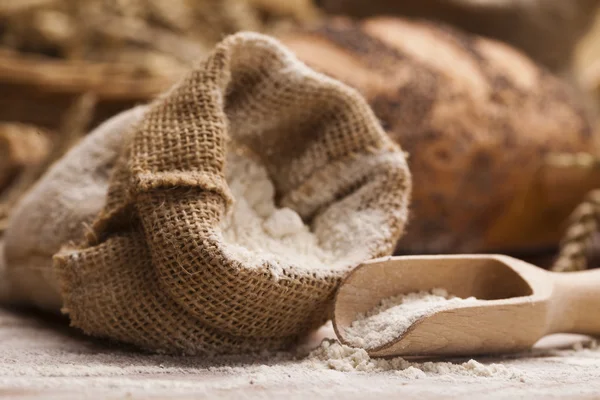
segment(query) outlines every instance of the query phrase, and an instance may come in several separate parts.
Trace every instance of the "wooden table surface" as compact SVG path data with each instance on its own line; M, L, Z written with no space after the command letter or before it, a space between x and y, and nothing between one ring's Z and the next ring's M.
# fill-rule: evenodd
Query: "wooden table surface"
M361 399L372 398L383 399L416 398L420 400L464 397L488 399L541 398L571 398L591 399L600 397L600 349L571 350L574 342L589 347L589 338L577 336L556 336L546 339L533 351L525 355L509 357L504 359L478 358L483 364L497 362L524 372L524 378L512 379L489 377L448 376L428 373L426 378L413 380L389 372L381 373L344 372L329 370L325 367L306 369L299 368L300 361L281 360L245 365L235 358L217 362L200 357L174 357L146 354L115 344L91 339L68 327L66 321L33 314L0 309L0 398L31 399L47 398L52 399L133 399L252 398L321 399L328 398ZM317 344L321 340L318 335L313 338Z

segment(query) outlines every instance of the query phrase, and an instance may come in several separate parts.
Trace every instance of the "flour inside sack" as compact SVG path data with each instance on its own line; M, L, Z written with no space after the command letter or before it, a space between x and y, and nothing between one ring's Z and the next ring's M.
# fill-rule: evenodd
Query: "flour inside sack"
M420 319L442 310L467 304L472 304L480 301L473 297L464 299L450 295L445 289L437 288L430 291L422 291L399 295L382 300L378 306L366 313L358 315L357 319L344 332L347 343L353 346L366 349L373 349L384 345L396 339L406 332L412 325Z
M247 267L258 267L267 264L274 277L280 276L284 269L309 269L313 272L351 266L369 258L369 249L356 244L375 242L389 234L385 232L387 226L385 213L374 210L348 210L348 214L342 218L331 218L323 222L327 225L322 238L307 225L296 211L286 207L277 207L275 199L275 187L267 172L266 168L248 152L239 148L230 150L227 156L226 177L229 188L235 200L231 210L222 221L221 226L225 252L227 256L237 260Z

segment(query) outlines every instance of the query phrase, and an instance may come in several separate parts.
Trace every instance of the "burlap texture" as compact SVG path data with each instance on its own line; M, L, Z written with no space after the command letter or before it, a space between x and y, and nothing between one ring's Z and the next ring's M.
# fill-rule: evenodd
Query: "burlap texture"
M260 158L276 188L278 205L291 208L298 212L324 246L336 246L340 236L331 233L330 225L347 226L372 211L384 216L378 235L344 239L357 248L363 248L367 258L390 254L405 225L411 182L403 152L388 138L363 98L353 89L308 68L273 38L253 33L240 33L224 39L207 59L168 92L152 103L124 138L122 153L112 173L103 208L87 233L85 243L66 247L54 257L54 270L59 279L62 300L73 324L89 334L112 338L157 351L181 353L225 353L282 348L328 318L332 295L341 277L360 260L349 259L341 268L318 271L308 265L290 265L277 277L270 272L268 262L254 269L247 266L229 254L220 232L220 222L234 200L224 176L227 151L234 145L246 147Z

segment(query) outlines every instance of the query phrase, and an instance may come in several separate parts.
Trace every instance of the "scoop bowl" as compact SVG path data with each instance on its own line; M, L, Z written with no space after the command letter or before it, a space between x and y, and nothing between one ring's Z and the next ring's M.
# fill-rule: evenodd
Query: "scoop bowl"
M385 345L366 350L372 356L455 356L519 352L530 348L543 336L554 333L600 334L600 271L557 273L549 272L523 261L503 255L436 255L432 256L409 256L380 258L363 263L349 274L339 287L335 298L333 324L337 335L342 343L349 344L344 332L361 313L366 313L388 297L436 288L443 288L453 295L463 298L473 296L482 301L468 303L439 311L418 320L404 333Z

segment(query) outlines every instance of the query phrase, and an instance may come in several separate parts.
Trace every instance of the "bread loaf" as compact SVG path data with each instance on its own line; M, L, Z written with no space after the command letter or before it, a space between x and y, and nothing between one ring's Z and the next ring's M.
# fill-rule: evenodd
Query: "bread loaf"
M412 210L407 232L399 244L399 251L413 253L500 251L517 251L556 245L563 232L565 220L588 189L600 183L600 179L585 172L551 168L545 165L546 156L554 152L597 151L597 141L578 99L568 86L518 51L503 43L463 33L438 24L381 17L357 23L342 19L333 19L320 28L296 33L281 39L308 65L356 88L364 95L387 131L409 154L409 163L414 179Z
M472 33L504 41L522 50L538 62L556 72L562 72L570 67L577 44L592 25L600 0L430 0L408 1L384 0L319 0L319 4L326 12L356 17L366 17L380 15L391 15L416 18L422 18L447 23Z

